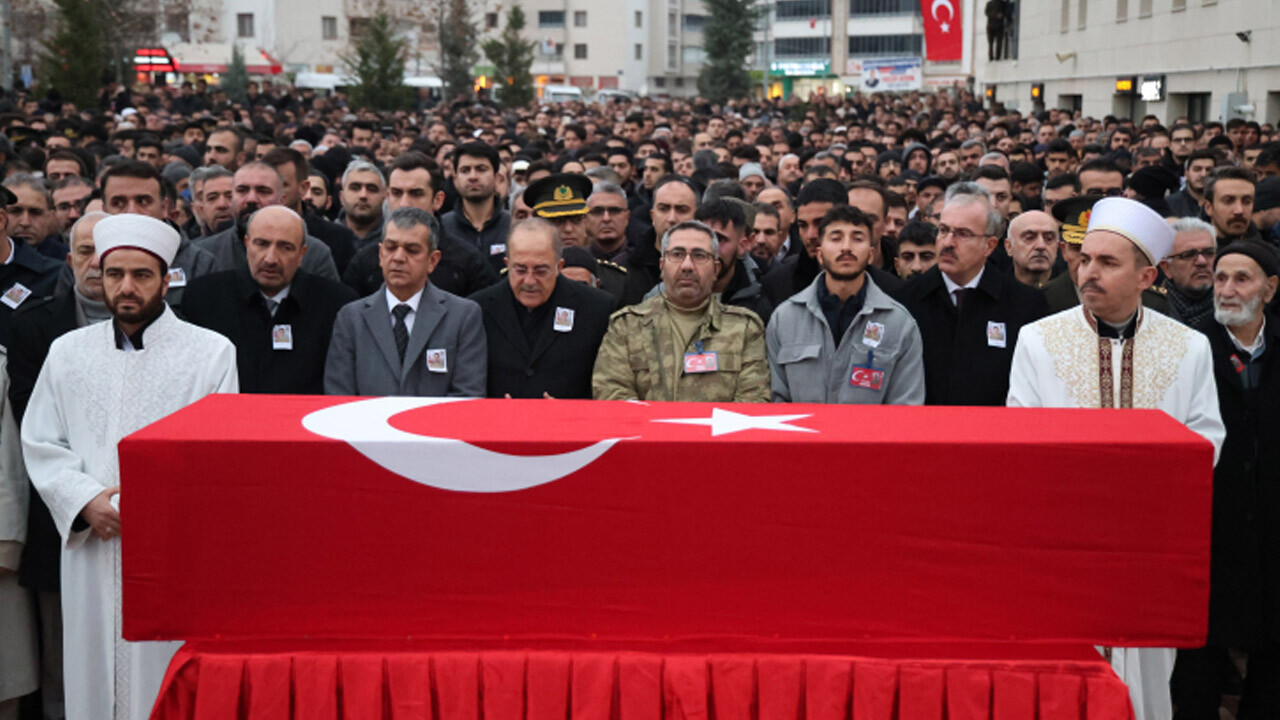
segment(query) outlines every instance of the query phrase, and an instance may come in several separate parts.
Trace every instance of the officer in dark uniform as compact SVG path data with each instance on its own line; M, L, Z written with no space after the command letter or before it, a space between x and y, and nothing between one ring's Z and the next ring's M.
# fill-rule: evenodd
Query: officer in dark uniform
M587 213L586 200L592 193L593 184L591 179L581 174L562 173L548 176L532 183L525 191L523 197L525 204L531 208L535 216L549 221L556 227L564 247L587 247L588 243L585 227ZM598 260L600 288L620 302L626 289L627 269L607 260Z
M1076 287L1076 279L1080 258L1080 251L1092 206L1103 197L1086 195L1073 197L1059 201L1053 206L1052 213L1060 225L1060 255L1066 263L1068 271L1060 274L1043 287L1043 291L1051 311L1055 313L1079 305L1080 300ZM1154 286L1142 292L1142 302L1144 306L1167 316L1177 318L1162 287Z

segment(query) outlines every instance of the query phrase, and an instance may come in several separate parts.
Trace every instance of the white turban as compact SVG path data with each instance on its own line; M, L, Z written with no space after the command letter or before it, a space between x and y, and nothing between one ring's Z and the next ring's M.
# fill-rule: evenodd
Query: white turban
M1169 253L1174 243L1175 233L1159 214L1142 203L1130 199L1118 197L1109 197L1099 201L1093 206L1085 235L1098 230L1110 231L1122 235L1136 245L1154 266Z
M144 215L125 213L110 216L101 220L93 229L95 248L100 261L104 261L109 252L121 248L142 250L151 254L163 261L166 267L172 264L181 243L179 232L163 221Z

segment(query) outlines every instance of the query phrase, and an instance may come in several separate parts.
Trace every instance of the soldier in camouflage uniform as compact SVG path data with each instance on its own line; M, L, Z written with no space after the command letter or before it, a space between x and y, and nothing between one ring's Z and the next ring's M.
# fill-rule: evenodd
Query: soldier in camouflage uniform
M688 220L673 227L662 240L661 272L665 286L663 294L614 313L597 357L593 375L593 394L595 399L734 402L768 402L771 377L765 352L763 323L753 311L721 304L712 291L719 269L718 245L714 232L703 223Z

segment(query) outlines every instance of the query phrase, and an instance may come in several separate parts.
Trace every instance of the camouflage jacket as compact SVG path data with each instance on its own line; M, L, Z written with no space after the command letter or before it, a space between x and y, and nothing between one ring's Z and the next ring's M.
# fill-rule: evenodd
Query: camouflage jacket
M662 295L614 312L599 351L593 373L593 394L595 399L706 402L768 402L770 397L770 373L765 351L763 323L753 311L724 305L713 297L705 317L683 352L677 352L678 339L673 331L668 308ZM683 354L697 352L700 342L702 352L716 352L716 372L689 374L684 373Z

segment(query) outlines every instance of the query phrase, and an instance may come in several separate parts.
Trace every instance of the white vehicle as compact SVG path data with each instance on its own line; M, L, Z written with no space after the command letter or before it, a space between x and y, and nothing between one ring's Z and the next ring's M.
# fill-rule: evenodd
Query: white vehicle
M629 91L618 89L600 89L595 93L594 98L595 102L602 105L613 100L634 102L639 99L636 94Z
M581 88L575 86L565 85L547 85L543 87L542 100L548 102L566 102L581 101L583 98L583 92Z

